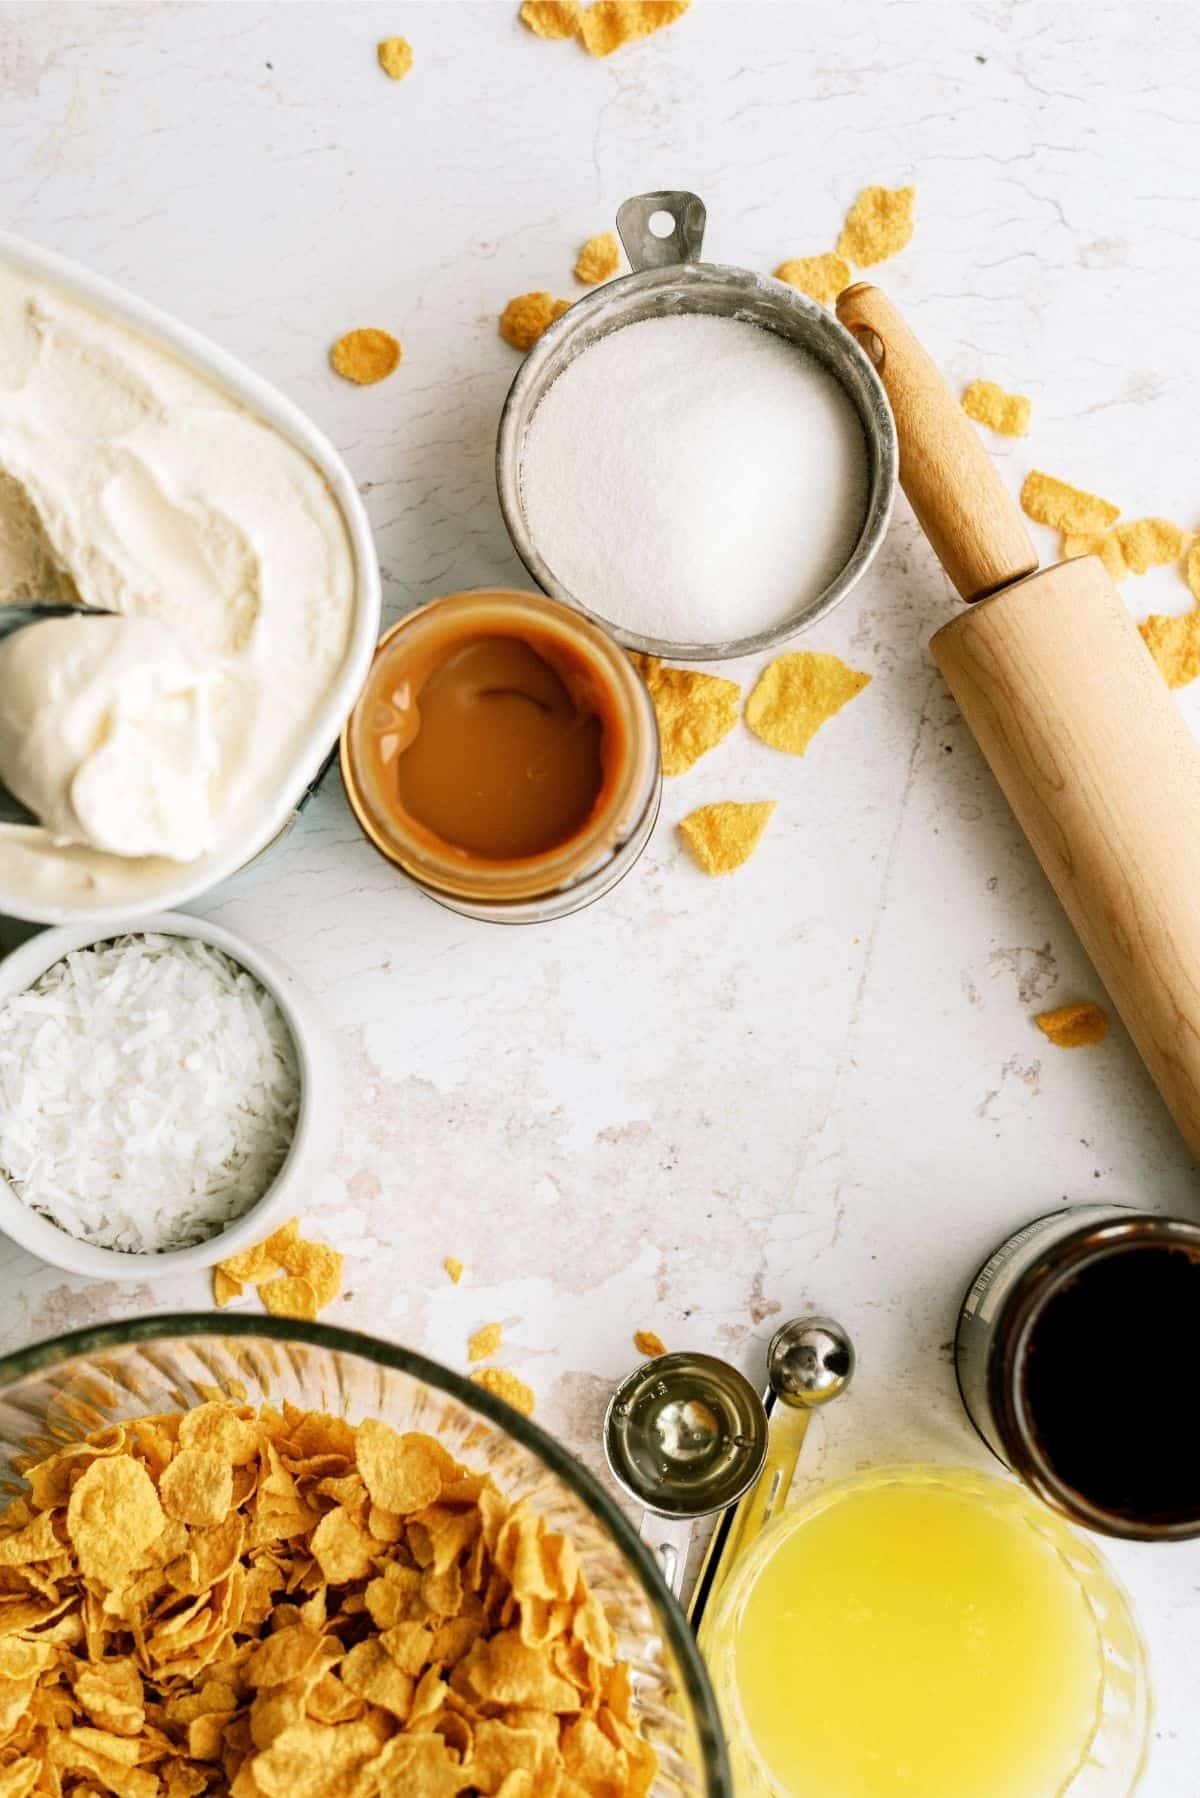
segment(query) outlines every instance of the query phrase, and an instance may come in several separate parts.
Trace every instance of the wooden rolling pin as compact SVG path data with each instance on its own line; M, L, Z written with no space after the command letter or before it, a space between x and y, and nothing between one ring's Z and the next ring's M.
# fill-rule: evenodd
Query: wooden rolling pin
M882 292L865 282L847 289L837 301L837 314L875 361L895 414L900 446L900 480L926 533L963 599L979 602L934 634L931 652L1193 1154L1200 1160L1200 751L1112 581L1094 556L1041 570L1023 523L971 425L930 360Z

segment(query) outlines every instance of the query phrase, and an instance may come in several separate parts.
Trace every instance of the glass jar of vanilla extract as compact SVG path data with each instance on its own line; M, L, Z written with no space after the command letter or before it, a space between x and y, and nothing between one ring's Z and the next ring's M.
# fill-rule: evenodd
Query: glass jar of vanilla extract
M1036 1219L1004 1242L980 1269L963 1300L956 1337L956 1370L964 1406L985 1443L1040 1497L1080 1525L1109 1535L1144 1540L1171 1540L1200 1536L1200 1440L1191 1399L1200 1362L1200 1224L1112 1204L1079 1205Z

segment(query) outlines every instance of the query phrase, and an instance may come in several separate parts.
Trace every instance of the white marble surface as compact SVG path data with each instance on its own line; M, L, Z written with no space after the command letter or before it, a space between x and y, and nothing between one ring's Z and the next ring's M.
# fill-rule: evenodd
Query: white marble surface
M463 922L408 891L362 842L334 778L283 847L199 908L277 949L313 984L341 1037L346 1069L345 1131L336 1170L311 1197L313 1224L349 1252L348 1292L332 1315L462 1365L470 1329L503 1318L508 1361L537 1387L540 1418L594 1463L605 1393L633 1361L632 1328L728 1354L757 1375L774 1321L814 1305L836 1311L858 1339L862 1367L852 1398L813 1427L804 1481L899 1457L986 1463L955 1397L949 1344L963 1283L1009 1229L1063 1200L1108 1196L1194 1215L1197 1175L1124 1034L1075 1056L1048 1049L1030 1020L1042 1003L1097 994L1097 982L928 660L928 634L952 610L949 590L901 503L885 555L811 646L841 652L875 680L800 761L738 734L667 790L662 823L639 869L606 903L550 927L506 932ZM571 297L573 253L631 191L685 185L707 199L711 255L756 268L829 247L860 185L917 183L919 224L911 248L879 273L955 381L989 375L1035 398L1031 438L992 445L1010 483L1038 464L1145 512L1197 524L1200 40L1185 5L733 5L701 0L673 31L602 63L523 32L513 3L417 5L0 6L0 214L6 224L123 282L219 339L305 406L347 454L377 531L389 616L452 587L521 578L494 503L490 458L497 412L517 359L496 336L495 317L511 294L539 286ZM1110 1551L1135 1594L1153 1650L1160 1705L1147 1798L1194 1798L1199 1745L1200 1546ZM3 1348L91 1319L208 1301L205 1283L91 1287L1 1250ZM709 882L683 859L671 825L699 802L774 796L780 806L757 858L732 880ZM324 357L335 335L365 322L392 327L406 346L402 370L373 391L339 384ZM417 68L397 87L374 68L375 39L396 30L411 37ZM1179 575L1165 570L1125 589L1137 612L1187 606ZM468 1263L459 1288L441 1272L446 1253Z

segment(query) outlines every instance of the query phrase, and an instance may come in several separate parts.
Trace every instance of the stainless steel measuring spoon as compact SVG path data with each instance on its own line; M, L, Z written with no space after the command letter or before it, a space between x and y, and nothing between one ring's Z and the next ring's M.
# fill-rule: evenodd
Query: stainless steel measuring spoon
M829 1316L817 1315L795 1318L778 1329L768 1349L768 1388L762 1404L770 1422L768 1452L758 1478L738 1503L725 1512L716 1524L689 1604L689 1618L697 1632L718 1589L755 1536L783 1509L813 1411L843 1395L853 1376L856 1360L853 1343L843 1327ZM784 1411L775 1419L774 1414L780 1405Z
M603 1439L610 1472L625 1492L645 1507L640 1534L654 1552L671 1592L680 1596L694 1521L733 1505L756 1481L767 1455L767 1417L761 1397L739 1371L717 1357L681 1352L657 1357L633 1371L614 1391L604 1418Z

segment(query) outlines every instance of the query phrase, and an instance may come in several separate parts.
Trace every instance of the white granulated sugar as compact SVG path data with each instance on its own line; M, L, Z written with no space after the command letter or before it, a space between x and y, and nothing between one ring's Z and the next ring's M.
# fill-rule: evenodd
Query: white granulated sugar
M589 610L634 633L681 643L729 641L775 626L816 597L847 562L860 533L866 506L868 453L853 404L838 381L803 349L754 324L714 315L687 315L643 321L617 329L580 354L554 382L532 416L522 455L521 488L529 529L540 552L561 583Z
M283 1163L295 1131L300 1083L294 1042L277 1004L254 977L209 944L190 938L143 933L70 954L0 1008L0 1167L19 1199L73 1236L97 1246L138 1253L171 1251L204 1240L249 1209L265 1192Z

